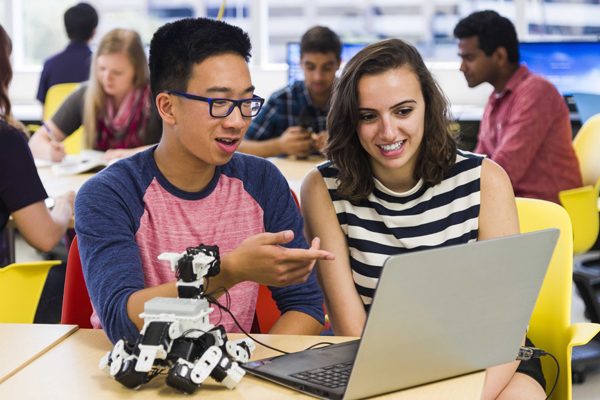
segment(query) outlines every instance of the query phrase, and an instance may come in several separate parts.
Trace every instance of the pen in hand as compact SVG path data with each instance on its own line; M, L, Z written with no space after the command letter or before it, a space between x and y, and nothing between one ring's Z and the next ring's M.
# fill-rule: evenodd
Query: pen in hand
M49 152L49 159L52 161L61 161L65 158L65 153L63 144L57 139L55 134L49 125L44 122L42 125L45 130L49 139L49 143L50 147Z

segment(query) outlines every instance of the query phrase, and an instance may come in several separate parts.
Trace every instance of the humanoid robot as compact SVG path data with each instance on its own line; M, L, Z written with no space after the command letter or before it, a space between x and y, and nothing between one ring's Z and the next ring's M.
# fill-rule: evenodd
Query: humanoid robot
M157 258L170 262L171 268L176 274L177 280L178 298L154 298L144 303L144 312L140 315L144 320L144 325L136 341L131 343L124 339L119 340L114 346L100 361L100 367L126 387L136 389L164 371L168 370L166 381L167 385L191 395L209 376L231 390L241 381L245 372L237 363L248 361L256 346L250 338L228 341L224 328L210 324L209 316L213 309L209 305L204 292L204 279L217 275L221 271L218 246L207 246L202 244L196 247L190 247L183 253L163 253Z

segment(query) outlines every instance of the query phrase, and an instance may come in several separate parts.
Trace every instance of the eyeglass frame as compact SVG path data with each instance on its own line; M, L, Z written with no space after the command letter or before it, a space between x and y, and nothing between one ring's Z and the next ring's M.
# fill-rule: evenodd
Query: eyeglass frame
M216 118L226 118L233 112L236 107L239 108L240 112L243 117L249 118L257 116L264 105L265 99L259 96L255 95L251 98L241 99L237 100L226 98L210 98L197 95L177 90L166 90L165 93L193 100L200 101L208 103L209 107L209 113L211 117ZM225 115L221 116L217 116L213 115L213 101L217 101L220 100L232 102L231 106ZM257 101L261 104L259 108L255 115L245 115L242 109L241 105L245 102L249 102L250 101Z

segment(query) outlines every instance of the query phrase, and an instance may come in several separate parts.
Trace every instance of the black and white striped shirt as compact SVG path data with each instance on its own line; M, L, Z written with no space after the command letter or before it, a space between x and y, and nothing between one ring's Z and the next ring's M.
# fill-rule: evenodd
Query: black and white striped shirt
M375 189L367 199L356 205L340 198L337 192L338 184L338 171L330 161L317 166L324 179L335 208L338 220L346 237L349 248L350 263L356 288L362 299L366 309L370 306L374 292L384 261L391 255L474 241L478 235L478 221L480 206L480 181L482 157L469 153L458 151L455 164L438 185L432 186L425 185L421 179L410 191L399 193L391 191L375 178Z

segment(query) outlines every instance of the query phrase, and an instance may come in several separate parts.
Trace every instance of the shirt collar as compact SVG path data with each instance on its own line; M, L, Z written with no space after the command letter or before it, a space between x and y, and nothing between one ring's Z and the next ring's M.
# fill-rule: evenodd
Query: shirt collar
M511 77L506 84L504 90L500 92L494 92L494 96L497 100L502 97L506 94L511 92L515 90L515 89L530 73L529 69L524 65L520 65L519 67Z

